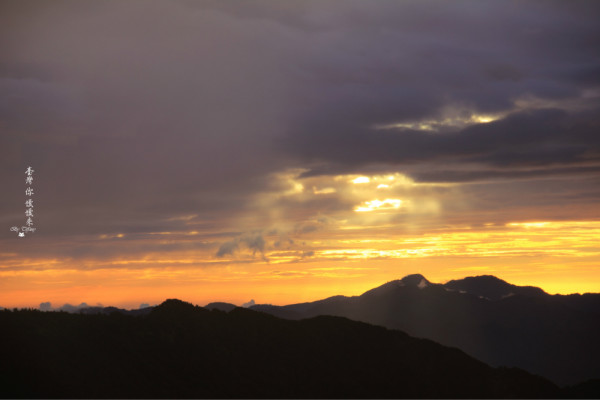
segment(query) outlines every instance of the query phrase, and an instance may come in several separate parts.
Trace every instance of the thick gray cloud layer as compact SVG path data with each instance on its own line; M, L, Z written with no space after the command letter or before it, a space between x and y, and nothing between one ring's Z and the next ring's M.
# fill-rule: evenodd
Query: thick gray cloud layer
M380 131L349 126L341 127L332 127L323 131L316 129L303 136L298 135L289 139L296 151L310 158L327 160L329 165L339 163L351 168L372 163L385 163L408 166L419 162L434 163L440 162L455 163L475 163L500 168L495 171L488 171L489 177L502 176L506 177L523 175L523 167L547 167L543 170L525 171L527 175L549 175L556 169L556 174L568 172L565 166L577 166L572 170L574 174L589 172L597 173L600 166L600 138L597 134L600 119L597 113L571 114L559 109L544 109L530 112L514 113L500 120L485 124L477 124L456 132L437 134L411 130L398 132ZM413 174L418 180L455 181L468 180L470 176L483 178L487 172L479 170L454 174L442 169ZM322 172L316 169L312 174Z
M574 176L598 181L600 143L597 133L600 126L600 7L596 1L543 2L467 1L244 1L171 1L50 2L3 1L0 13L0 144L0 220L8 226L22 220L22 169L31 164L36 170L37 221L48 236L82 233L162 231L181 228L181 217L221 230L220 222L245 211L251 196L269 186L269 173L300 167L311 169L305 175L332 174L388 169L404 172L421 181L455 182ZM464 119L477 114L500 114L494 122L428 132L406 129L375 129L382 125L441 119L451 109ZM218 251L229 255L241 241L234 240ZM261 243L247 243L248 247L261 251Z
M440 162L478 163L508 168L527 165L598 164L599 144L596 133L599 123L600 26L596 22L600 8L593 2L552 3L524 2L409 2L401 5L386 3L340 22L338 29L343 32L331 46L331 55L309 79L301 90L304 96L312 100L285 141L287 148L320 166L311 173L337 173L356 170L369 164L386 163L404 166L414 163ZM376 130L377 126L427 120L441 120L447 107L455 107L466 118L478 113L500 113L505 118L490 124L473 126L443 134L434 134L411 130ZM352 3L359 8L366 4Z

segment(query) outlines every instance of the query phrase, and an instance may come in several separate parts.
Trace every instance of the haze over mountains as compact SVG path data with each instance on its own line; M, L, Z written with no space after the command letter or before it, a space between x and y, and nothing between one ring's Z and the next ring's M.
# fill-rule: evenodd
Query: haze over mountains
M257 305L251 309L290 319L308 318L319 315L335 315L403 331L413 336L431 339L444 345L457 347L474 357L494 366L515 366L545 377L561 385L570 384L600 377L600 294L549 295L539 288L515 286L492 276L471 277L442 284L433 284L421 275L410 275L353 297L337 296L318 301L285 306Z

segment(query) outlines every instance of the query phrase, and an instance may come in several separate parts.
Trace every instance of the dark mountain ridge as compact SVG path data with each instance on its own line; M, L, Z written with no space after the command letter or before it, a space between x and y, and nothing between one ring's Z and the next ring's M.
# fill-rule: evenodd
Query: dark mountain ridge
M469 277L459 280L452 280L443 285L445 288L454 290L463 291L475 295L484 297L490 300L498 300L513 295L522 295L528 297L546 296L548 294L538 287L528 286L519 286L508 283L494 276L488 275L481 275L483 276Z
M222 302L212 302L203 307L209 310L218 310L222 311L227 312L231 311L237 307L236 305L230 303Z
M246 309L236 308L227 313L216 309L212 311L177 300L168 300L145 315L132 316L116 311L110 314L75 314L29 310L0 312L0 380L0 397L27 398L291 398L499 398L550 398L562 396L562 392L551 382L518 369L492 368L457 349L445 347L429 340L413 338L402 332L337 317L322 316L299 321L286 320Z
M547 378L561 385L571 385L600 377L600 317L600 294L549 295L537 287L513 285L490 275L470 277L441 284L432 283L419 273L384 284L355 297L335 296L319 301L282 306L254 305L251 309L287 319L298 320L323 315L340 316L407 332L413 336L431 339L445 345L459 348L468 354L493 366L518 367ZM127 311L108 307L81 309L82 313L110 313L114 311L132 315L148 313L151 308ZM210 303L206 308L230 311L236 306L228 303Z
M420 274L393 281L354 297L337 296L315 302L278 306L255 305L252 309L291 319L309 318L319 315L335 315L403 331L413 336L427 338L448 346L457 347L476 358L494 366L502 365L522 368L550 379L562 385L572 384L600 377L600 309L600 294L549 295L539 288L513 285L492 276L471 277L442 284L431 283Z

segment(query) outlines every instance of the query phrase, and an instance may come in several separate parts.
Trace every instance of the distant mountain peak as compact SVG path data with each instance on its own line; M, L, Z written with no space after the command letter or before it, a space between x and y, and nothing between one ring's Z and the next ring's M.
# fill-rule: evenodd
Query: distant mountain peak
M196 306L190 303L177 299L167 299L162 303L152 309L151 314L158 315L172 315L172 316L184 314L197 312L201 310L206 311L204 308Z
M212 302L203 307L209 310L218 310L226 312L229 312L236 308L237 306L233 304L224 302Z
M192 308L195 306L194 305L190 303L177 299L167 299L157 307L175 307Z
M378 296L390 293L394 293L400 288L414 288L423 289L432 285L423 275L419 274L412 274L406 276L401 279L388 282L378 287L365 292L362 296L369 296L374 295Z
M530 297L538 297L546 294L542 289L531 286L519 286L511 284L501 279L491 275L481 275L479 276L468 277L458 280L451 280L444 285L447 289L458 290L486 298L490 300L499 300L516 295L520 295Z
M508 285L512 285L507 282L493 275L476 275L478 276L467 277L463 278L463 280L467 280L483 282L495 283L499 284Z
M427 287L431 284L423 275L419 274L412 274L406 276L400 280L404 285L409 286L415 286L421 288Z

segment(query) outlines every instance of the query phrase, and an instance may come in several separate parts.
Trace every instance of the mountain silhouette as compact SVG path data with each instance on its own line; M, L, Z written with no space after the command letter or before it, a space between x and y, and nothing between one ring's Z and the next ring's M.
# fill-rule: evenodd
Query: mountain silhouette
M506 282L496 277L489 275L482 275L484 276L469 277L459 280L452 280L443 285L449 289L462 291L492 300L499 300L506 297L514 295L520 295L530 297L542 297L547 295L542 289L531 286L517 286Z
M79 308L73 309L64 309L62 308L56 311L63 311L71 313L84 314L110 314L114 312L133 316L140 315L146 315L152 311L152 307L144 307L146 308L128 310L115 307L111 306L107 307L94 306L94 307Z
M230 303L220 302L212 302L203 307L209 310L214 310L214 309L222 311L227 312L231 311L237 307L236 305Z
M570 386L563 389L563 398L579 399L582 398L596 399L600 398L600 379L593 379L580 383L576 385Z
M255 305L251 309L290 319L310 318L319 315L333 315L404 331L413 336L431 339L444 345L460 348L468 354L491 365L517 367L545 377L561 385L571 385L600 376L600 294L550 295L538 288L512 285L493 276L480 276L451 281L444 285L429 282L425 277L417 274L393 281L354 297L337 296L318 301L285 306Z
M515 368L493 368L454 348L445 347L429 340L414 338L402 332L339 317L323 316L298 321L286 320L248 309L236 308L227 313L217 309L209 310L171 298L144 315L133 316L118 311L94 314L19 310L0 312L0 396L4 398L308 398L555 398L563 394L557 386L545 379Z

